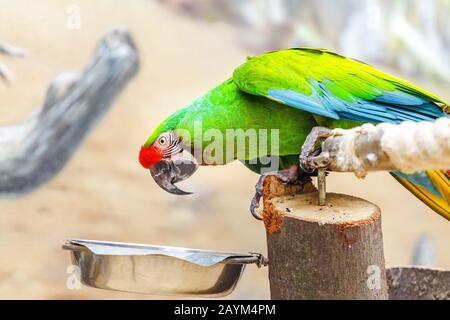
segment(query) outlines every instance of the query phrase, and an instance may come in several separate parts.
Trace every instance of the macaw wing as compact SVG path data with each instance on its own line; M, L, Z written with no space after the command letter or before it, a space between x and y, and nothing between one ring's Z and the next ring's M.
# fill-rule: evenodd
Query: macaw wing
M449 104L438 97L407 82L384 73L364 63L350 59L326 50L302 48L278 51L251 58L234 71L233 79L240 89L250 94L263 96L287 105L315 114L335 119L345 119L372 123L385 122L396 123L406 120L418 121L425 120L431 121L439 117L446 116Z
M436 96L405 81L382 72L364 63L344 57L326 50L316 49L290 49L269 53L250 59L234 71L233 80L242 91L255 95L263 96L289 106L330 118L376 123L381 122L398 123L405 120L420 121L424 120L432 121L439 117L449 116L450 104ZM443 170L431 170L407 175L397 171L392 173L403 185L435 211L450 220L450 174Z

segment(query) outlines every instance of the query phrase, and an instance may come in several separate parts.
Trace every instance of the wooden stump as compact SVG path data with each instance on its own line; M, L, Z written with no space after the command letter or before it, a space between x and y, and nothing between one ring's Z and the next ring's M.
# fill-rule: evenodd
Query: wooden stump
M326 206L318 206L318 194L309 184L300 195L297 190L282 185L274 176L266 180L264 188L265 192L263 214L267 232L271 299L388 299L382 238L380 210L376 205L361 199L346 195L328 193Z
M387 270L387 279L389 287L389 300L450 300L450 271L416 266L409 266L407 267L392 267Z

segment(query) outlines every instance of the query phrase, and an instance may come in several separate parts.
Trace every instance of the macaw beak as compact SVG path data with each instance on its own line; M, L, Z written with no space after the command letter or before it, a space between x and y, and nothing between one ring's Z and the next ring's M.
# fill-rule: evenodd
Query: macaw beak
M183 195L192 194L192 192L187 192L180 189L174 184L178 182L183 181L190 177L198 168L198 163L189 151L183 150L183 151L173 156L168 160L162 160L149 168L151 174L156 183L164 190L172 194Z

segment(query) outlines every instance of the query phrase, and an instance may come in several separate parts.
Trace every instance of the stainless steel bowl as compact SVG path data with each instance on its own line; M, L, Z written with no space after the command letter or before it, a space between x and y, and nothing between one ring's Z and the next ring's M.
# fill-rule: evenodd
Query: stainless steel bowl
M247 264L267 265L266 259L260 254L246 254L219 252L173 247L138 244L75 239L65 241L63 248L71 251L72 262L79 267L81 280L85 285L103 289L160 295L170 295L208 297L222 297L231 293L236 286Z

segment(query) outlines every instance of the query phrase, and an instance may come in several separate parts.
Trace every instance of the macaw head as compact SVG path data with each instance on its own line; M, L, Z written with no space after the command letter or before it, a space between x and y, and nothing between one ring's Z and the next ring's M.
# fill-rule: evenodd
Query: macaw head
M198 163L191 153L182 143L182 138L177 136L173 130L160 133L153 142L149 141L141 147L139 155L139 161L144 168L149 169L152 176L155 181L161 188L170 193L180 195L192 194L190 192L186 192L178 188L175 183L185 180L191 176L198 169Z

